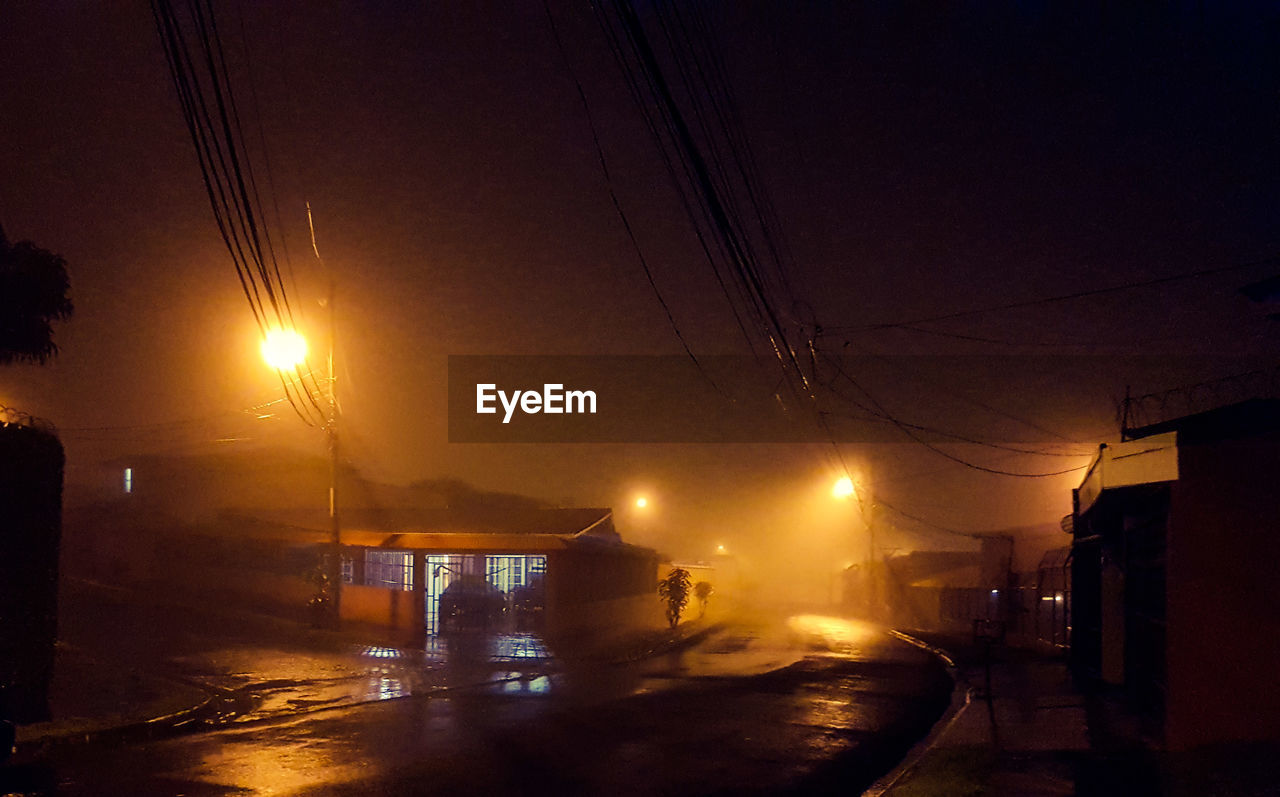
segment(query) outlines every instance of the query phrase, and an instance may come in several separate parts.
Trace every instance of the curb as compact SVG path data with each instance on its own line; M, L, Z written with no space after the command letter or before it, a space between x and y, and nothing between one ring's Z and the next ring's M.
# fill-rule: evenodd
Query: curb
M975 688L967 685L962 686L958 668L952 657L942 649L893 629L886 629L889 635L932 654L943 662L954 684L951 702L946 711L934 724L929 733L912 747L895 768L877 780L863 792L863 797L881 797L890 792L928 756L972 703Z
M19 756L57 745L72 745L89 744L110 739L119 740L148 740L172 733L183 724L194 720L209 707L215 698L211 694L198 704L162 716L132 721L120 725L82 730L63 730L53 729L19 741L16 747Z

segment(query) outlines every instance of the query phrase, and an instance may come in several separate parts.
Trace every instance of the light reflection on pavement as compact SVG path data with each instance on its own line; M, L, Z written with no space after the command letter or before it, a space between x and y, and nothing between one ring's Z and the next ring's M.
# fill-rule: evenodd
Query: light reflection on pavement
M802 616L784 622L729 626L695 646L629 664L556 658L542 640L529 635L432 641L419 647L357 646L302 670L312 679L255 680L258 675L279 675L292 665L276 651L258 648L260 668L239 667L235 672L260 699L256 706L222 729L104 751L67 751L58 766L60 793L143 795L461 793L692 794L747 788L770 791L821 775L837 756L856 755L866 740L895 729L918 702L927 655L865 627L833 618ZM234 664L249 665L253 655L242 650Z

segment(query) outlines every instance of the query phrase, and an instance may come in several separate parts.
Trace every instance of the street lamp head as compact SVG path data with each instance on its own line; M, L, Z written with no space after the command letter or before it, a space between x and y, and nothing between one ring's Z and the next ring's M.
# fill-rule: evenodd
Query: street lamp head
M643 497L636 498L635 506L640 509L646 508L648 504L647 498Z
M832 490L833 497L844 499L854 494L854 485L850 477L844 476L837 480Z
M261 345L262 356L268 365L278 370L290 370L302 364L307 354L307 344L302 335L293 329L274 328L267 331Z

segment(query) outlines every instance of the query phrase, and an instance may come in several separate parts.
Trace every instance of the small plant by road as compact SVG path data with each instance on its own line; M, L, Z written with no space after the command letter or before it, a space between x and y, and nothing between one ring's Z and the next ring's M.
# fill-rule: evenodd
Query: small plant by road
M714 590L712 585L706 581L699 581L694 586L694 594L699 603L699 617L705 615L709 599Z

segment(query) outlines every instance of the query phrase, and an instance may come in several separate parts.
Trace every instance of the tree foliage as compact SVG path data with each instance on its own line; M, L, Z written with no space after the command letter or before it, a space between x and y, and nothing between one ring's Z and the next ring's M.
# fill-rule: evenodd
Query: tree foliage
M57 354L58 348L53 341L52 322L65 320L71 316L74 308L69 296L69 281L65 261L61 256L40 248L27 240L10 244L0 227L0 364L23 362L43 364Z
M712 584L706 581L699 581L694 586L694 592L695 596L699 602L700 612L700 616L705 613L709 598L714 591Z
M664 578L658 581L658 595L666 604L666 617L671 627L675 628L678 624L681 615L688 602L692 585L692 578L689 572L681 568L675 568Z

